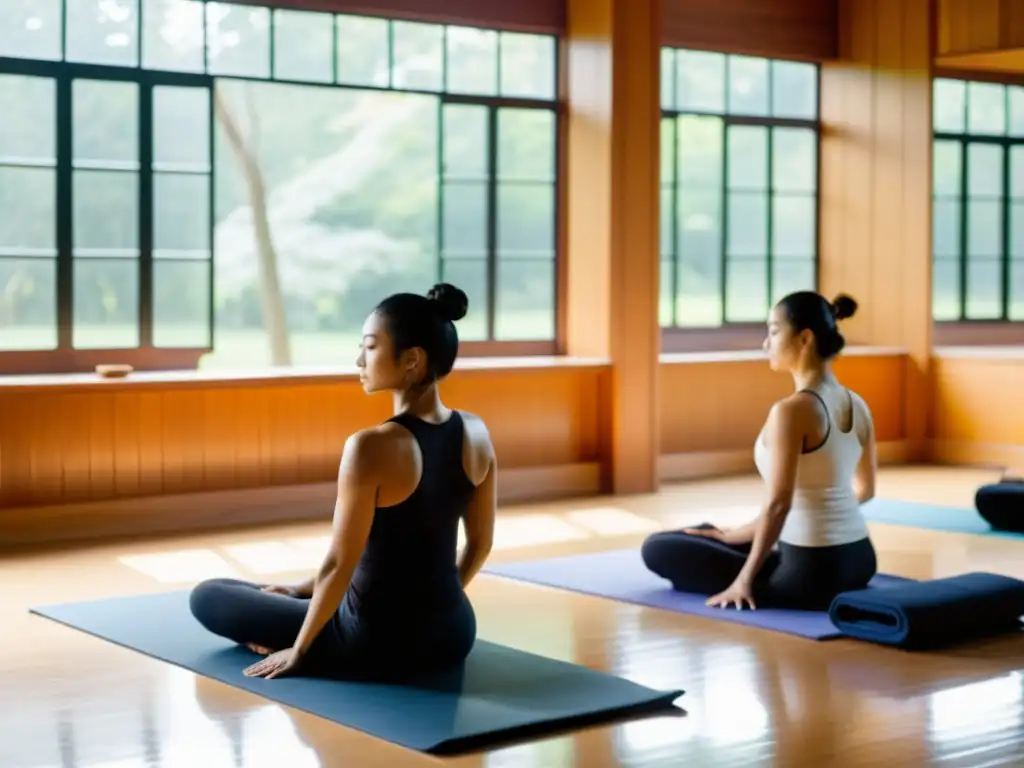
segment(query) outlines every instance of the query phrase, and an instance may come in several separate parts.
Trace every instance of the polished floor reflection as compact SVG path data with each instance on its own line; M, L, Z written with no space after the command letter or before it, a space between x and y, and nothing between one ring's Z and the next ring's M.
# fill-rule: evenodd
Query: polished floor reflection
M483 638L607 671L653 687L683 687L685 715L589 729L485 753L442 760L409 751L29 615L29 605L178 589L215 574L289 582L317 563L326 541L326 525L308 525L101 546L8 558L0 564L0 593L4 646L0 669L0 768L271 767L450 765L524 768L627 766L868 766L982 766L1024 764L1024 638L1003 638L939 653L913 654L846 641L822 643L482 576L470 588ZM586 500L504 509L494 559L510 560L637 545L650 530L712 519L729 523L749 516L760 495L757 482L744 478L673 486L652 497ZM914 577L942 576L976 568L1024 577L1024 541L873 525L882 570ZM943 468L884 470L880 493L896 498L970 504L975 488L993 473Z

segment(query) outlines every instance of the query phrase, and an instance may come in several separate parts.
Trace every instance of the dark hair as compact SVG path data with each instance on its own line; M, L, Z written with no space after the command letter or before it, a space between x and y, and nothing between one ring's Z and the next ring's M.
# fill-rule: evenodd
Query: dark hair
M379 303L375 310L383 317L394 344L396 359L403 351L416 347L422 348L426 354L428 370L426 376L426 381L435 381L448 375L452 369L457 355L459 342L454 323L466 315L468 308L468 298L462 290L448 283L440 283L433 286L425 296L411 293L399 293L391 295Z
M776 303L785 313L795 332L807 329L814 335L817 353L823 360L835 357L845 347L845 339L839 331L836 322L853 316L858 306L856 301L848 295L840 294L831 302L820 294L812 291L800 291L789 294Z

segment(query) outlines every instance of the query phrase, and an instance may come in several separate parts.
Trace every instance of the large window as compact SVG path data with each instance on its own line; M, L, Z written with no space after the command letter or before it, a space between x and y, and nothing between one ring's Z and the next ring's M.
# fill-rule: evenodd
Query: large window
M662 50L661 79L661 326L668 327L714 328L733 323L763 322L772 303L790 291L816 288L818 204L818 69L812 64L699 51L666 48Z
M0 99L5 106L0 147L0 350L68 353L66 360L136 359L162 365L184 350L211 366L349 363L356 354L362 320L379 298L398 289L422 292L439 279L456 283L470 295L470 312L459 328L470 354L476 342L519 342L518 351L552 351L555 339L557 112L556 38L549 36L192 0L15 0L0 3Z
M933 226L933 316L936 321L999 320L1024 321L1024 87L936 78L934 83Z

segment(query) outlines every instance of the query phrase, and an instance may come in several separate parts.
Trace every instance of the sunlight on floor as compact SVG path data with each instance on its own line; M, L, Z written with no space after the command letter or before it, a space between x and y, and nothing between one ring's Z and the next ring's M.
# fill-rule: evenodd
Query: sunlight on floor
M231 561L253 576L262 577L316 569L322 561L330 542L330 536L306 536L287 539L224 545L217 549L189 549L156 554L141 554L120 556L118 562L163 583L189 583L217 577L245 578ZM563 515L540 513L499 515L495 525L495 550L507 550L602 537L609 537L647 533L660 529L661 524L650 518L613 506L597 506L592 508L578 509ZM460 526L458 546L465 546L464 529Z

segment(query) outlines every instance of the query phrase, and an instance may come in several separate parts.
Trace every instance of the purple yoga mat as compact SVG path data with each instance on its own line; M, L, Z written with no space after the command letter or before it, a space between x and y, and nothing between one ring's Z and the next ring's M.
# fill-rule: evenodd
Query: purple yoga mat
M495 564L485 567L484 573L655 608L787 633L815 640L827 640L843 636L831 622L827 612L760 608L754 611L705 607L706 596L678 592L665 580L652 573L645 567L638 549L626 549L548 559ZM880 574L873 579L870 586L877 587L907 582L904 578Z

